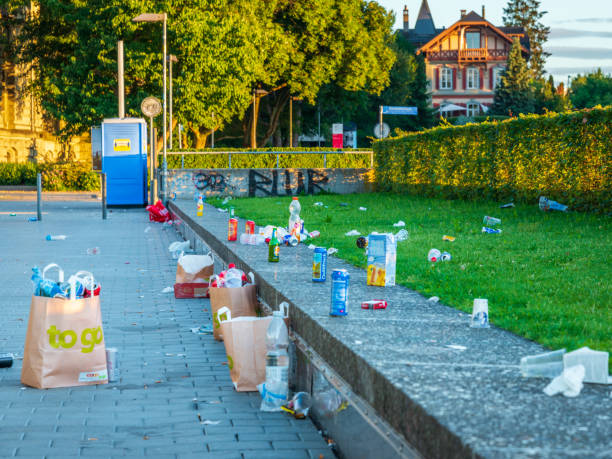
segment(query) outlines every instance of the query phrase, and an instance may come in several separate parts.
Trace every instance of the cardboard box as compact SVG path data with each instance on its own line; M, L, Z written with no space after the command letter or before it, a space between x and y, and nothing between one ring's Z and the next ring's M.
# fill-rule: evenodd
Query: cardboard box
M368 236L367 257L367 285L376 286L395 286L397 244L393 234L371 234Z

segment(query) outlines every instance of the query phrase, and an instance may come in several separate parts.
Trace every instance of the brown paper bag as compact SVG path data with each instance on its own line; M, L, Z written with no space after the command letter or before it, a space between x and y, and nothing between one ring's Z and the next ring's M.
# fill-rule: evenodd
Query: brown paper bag
M210 287L209 291L213 322L213 335L216 340L223 341L223 336L218 314L218 310L223 307L228 307L233 318L248 316L252 317L256 316L257 301L256 286L253 284L248 284L242 287L230 288L223 288Z
M224 307L219 310L220 321L227 356L231 379L237 391L256 391L259 384L265 382L266 372L266 333L272 317L246 317L232 318L232 314L228 308Z
M204 283L208 284L210 277L213 275L214 263L212 256L210 255L184 255L178 259L175 283L179 284L184 283ZM190 266L198 266L199 269L189 269ZM183 266L184 263L186 267Z
M102 326L99 296L80 299L68 299L33 296L32 298L25 345L21 378L22 383L39 389L97 384L104 384L108 383L106 355Z

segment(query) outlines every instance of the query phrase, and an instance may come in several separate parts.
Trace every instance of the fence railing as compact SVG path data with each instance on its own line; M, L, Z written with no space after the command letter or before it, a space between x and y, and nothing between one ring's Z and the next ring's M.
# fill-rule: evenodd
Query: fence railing
M323 155L323 168L327 167L327 154L342 155L351 155L358 154L370 156L370 168L373 168L374 160L374 155L373 150L331 150L329 151L207 151L167 152L167 155L181 155L181 169L184 169L184 159L185 155L228 155L228 167L232 169L232 155L264 155L276 154L276 167L279 168L280 155L296 154L315 155Z

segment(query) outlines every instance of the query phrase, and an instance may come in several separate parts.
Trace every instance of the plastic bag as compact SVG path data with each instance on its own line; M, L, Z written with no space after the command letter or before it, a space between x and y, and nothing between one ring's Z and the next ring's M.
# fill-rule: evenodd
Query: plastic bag
M154 205L147 206L146 209L149 213L149 221L165 222L171 219L169 212L165 207L161 201L162 200L158 200L156 204Z

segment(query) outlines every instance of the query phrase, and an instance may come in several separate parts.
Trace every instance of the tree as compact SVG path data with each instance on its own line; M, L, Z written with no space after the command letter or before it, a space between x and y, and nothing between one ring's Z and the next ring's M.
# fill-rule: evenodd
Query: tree
M509 0L506 8L503 9L503 20L505 26L516 27L523 27L528 35L530 44L530 57L529 64L530 76L535 79L542 77L544 73L544 66L546 58L551 54L544 51L543 47L547 40L550 30L550 28L543 25L539 20L548 12L544 11L540 11L540 0Z
M572 79L570 90L570 99L576 108L580 109L593 107L597 105L607 106L612 104L612 74L605 75L602 71L600 67L598 70L584 75L579 75Z
M492 109L492 114L505 115L511 114L515 116L521 113L534 113L534 101L527 67L521 53L521 46L518 38L515 38L509 56L506 70L502 74L500 83L496 89Z
M554 81L552 75L547 80L543 78L531 81L530 85L532 89L534 97L534 109L535 113L542 114L546 112L561 112L571 109L571 104L570 99L555 89Z

